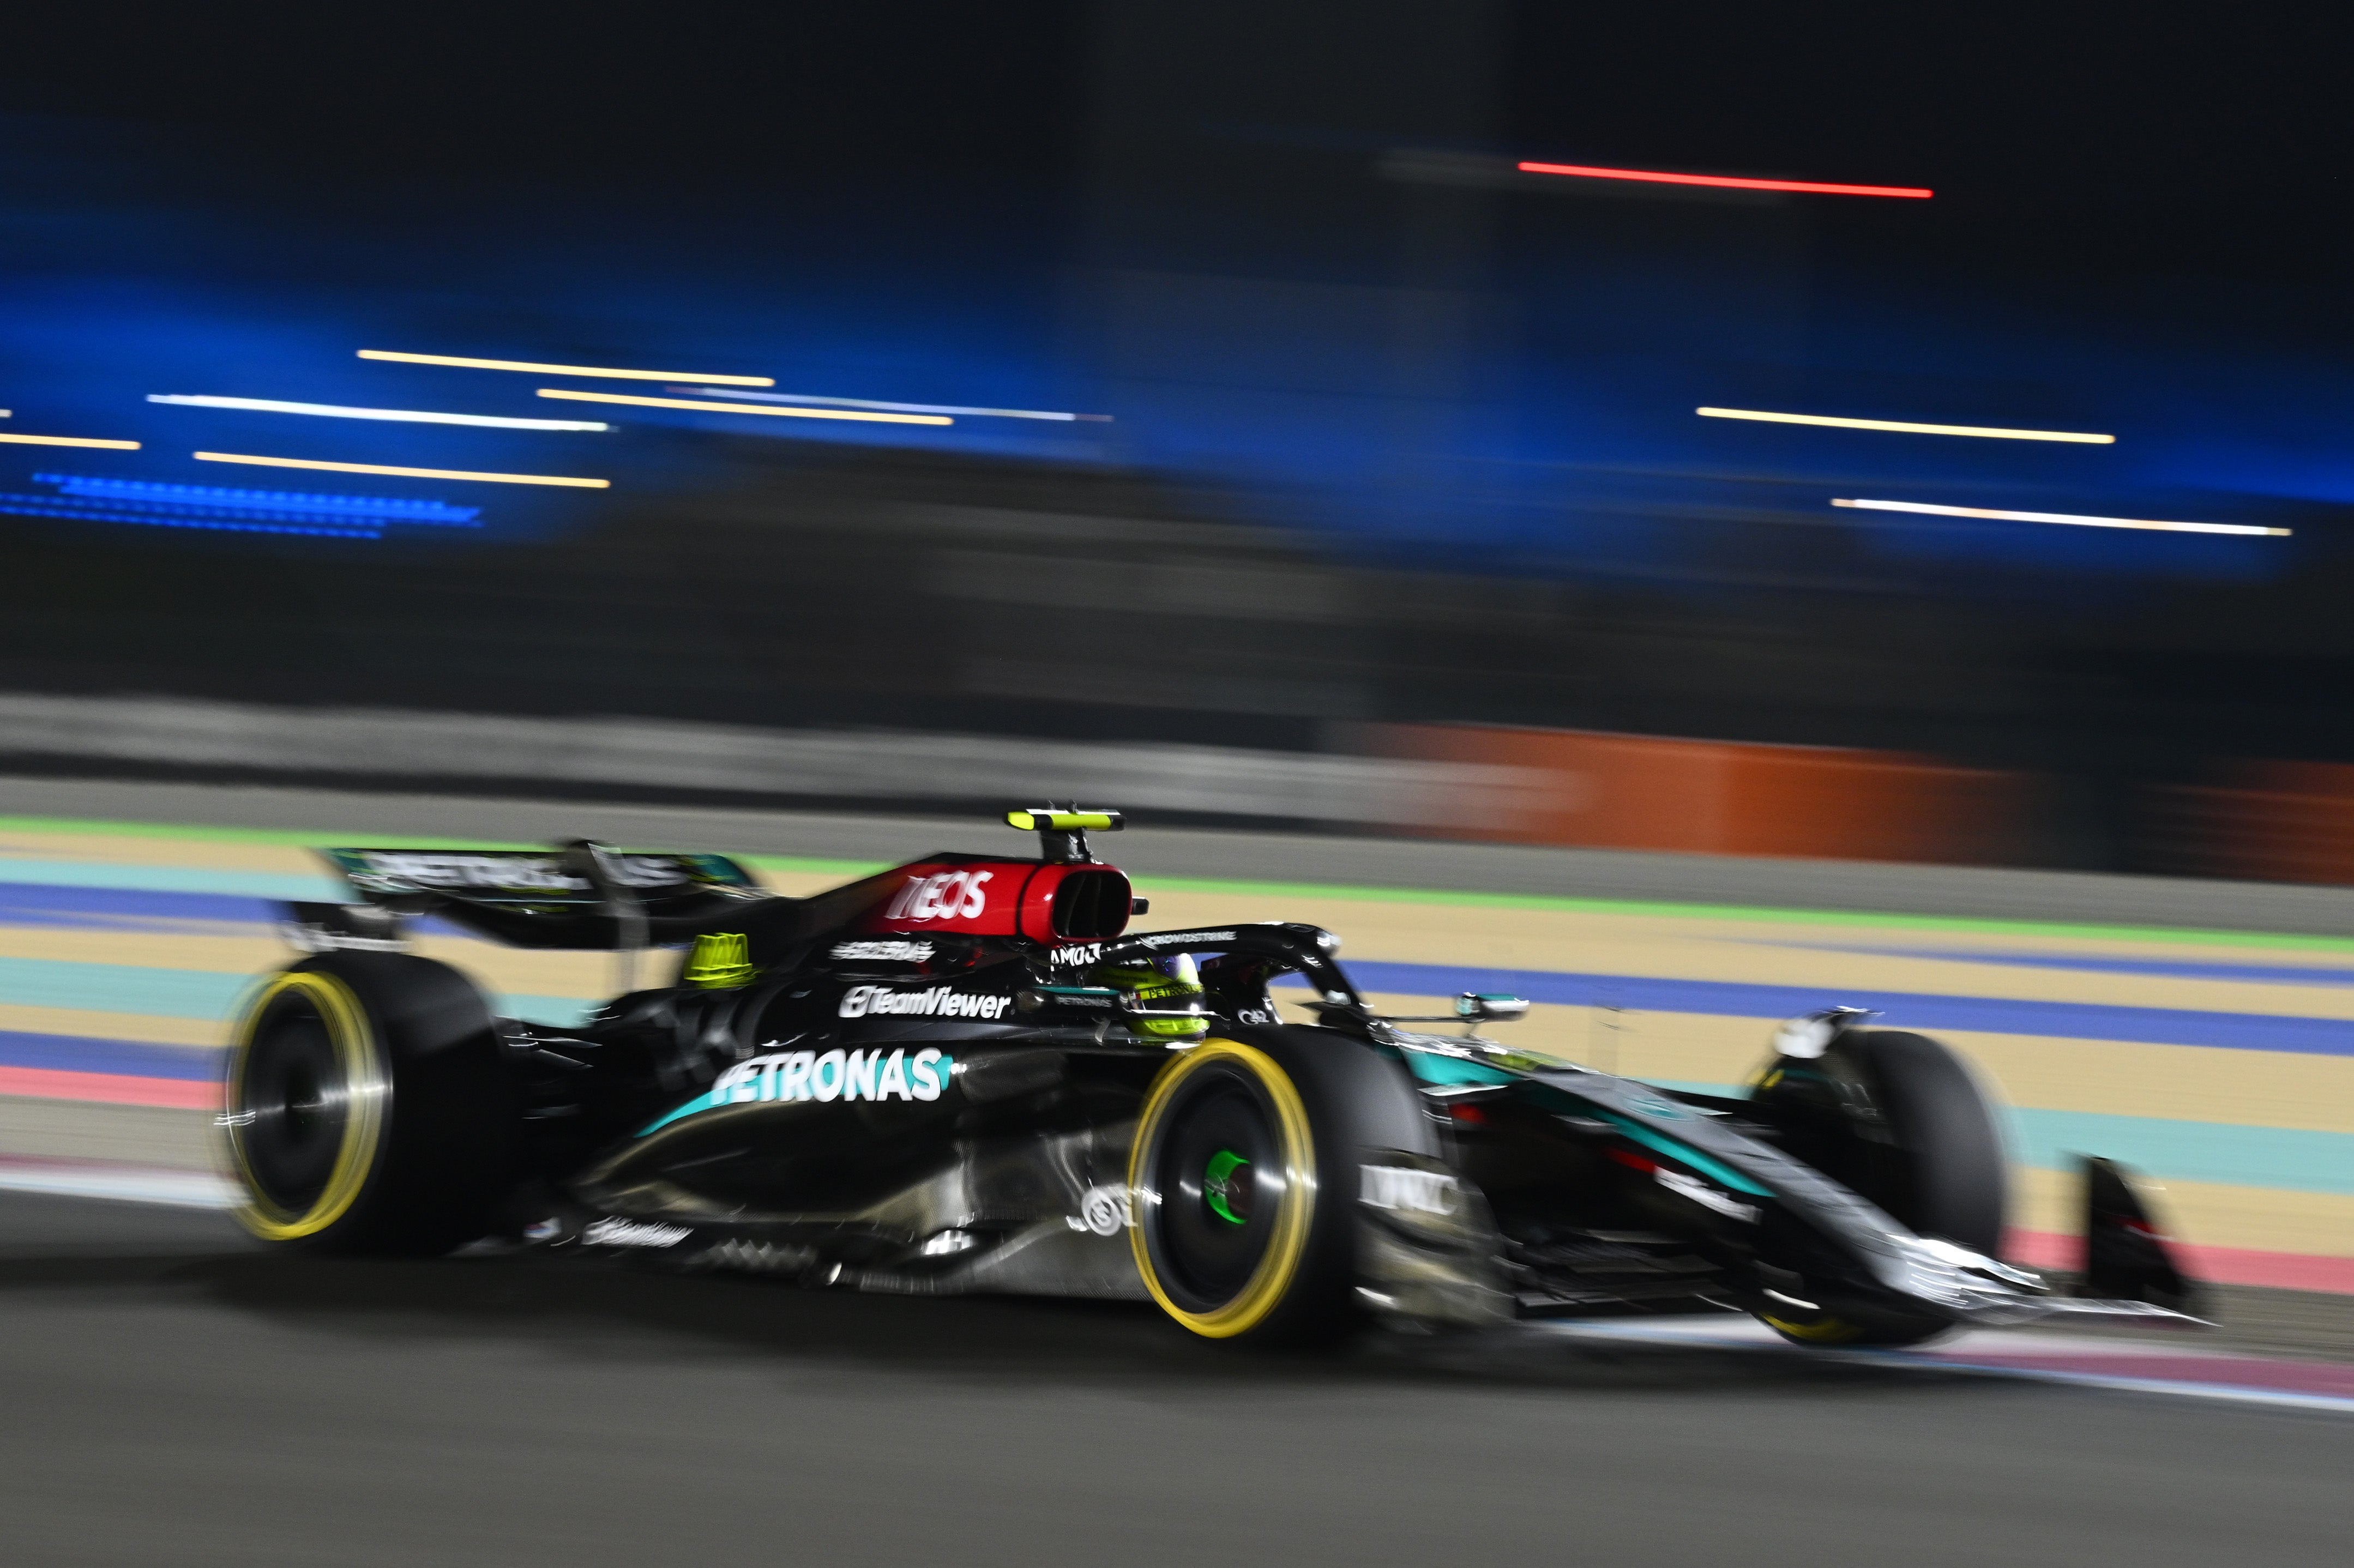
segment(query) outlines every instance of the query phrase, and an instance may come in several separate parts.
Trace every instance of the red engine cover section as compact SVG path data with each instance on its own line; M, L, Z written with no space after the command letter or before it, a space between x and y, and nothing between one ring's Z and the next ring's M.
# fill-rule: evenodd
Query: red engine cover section
M1022 937L1039 941L1100 939L1119 935L1127 927L1132 894L1129 878L1113 867L1095 863L1071 864L945 857L902 866L885 878L897 883L858 928L870 933L949 932L979 936Z

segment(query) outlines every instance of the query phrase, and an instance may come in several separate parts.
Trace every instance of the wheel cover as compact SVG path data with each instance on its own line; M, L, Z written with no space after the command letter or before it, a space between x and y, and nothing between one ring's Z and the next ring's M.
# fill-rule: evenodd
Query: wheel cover
M339 978L320 971L292 971L277 976L247 1010L233 1046L222 1123L245 1197L237 1216L253 1233L273 1242L301 1239L325 1231L352 1209L367 1183L381 1141L391 1087L381 1052L359 1000Z
M1204 1171L1203 1188L1204 1202L1214 1215L1232 1225L1247 1226L1255 1207L1253 1201L1256 1180L1251 1160L1231 1150L1223 1149L1211 1156Z
M1288 1075L1265 1053L1236 1042L1213 1038L1184 1053L1157 1080L1144 1105L1130 1160L1129 1185L1137 1213L1130 1241L1142 1282L1166 1311L1191 1330L1214 1339L1241 1334L1262 1321L1280 1305L1297 1278L1305 1256L1316 1196L1314 1149L1305 1106Z

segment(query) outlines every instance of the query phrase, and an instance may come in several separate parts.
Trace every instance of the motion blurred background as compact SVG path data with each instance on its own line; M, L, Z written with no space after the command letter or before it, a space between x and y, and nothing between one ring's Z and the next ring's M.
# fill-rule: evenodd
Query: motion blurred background
M2354 1405L2354 344L2343 78L2354 26L2325 7L1581 5L1502 0L805 5L108 4L12 5L0 31L0 1533L27 1563L589 1563L802 1548L845 1561L1198 1563L1235 1552L1364 1565L1587 1549L1763 1562L1946 1562L2342 1563L2344 1472L2319 1413ZM1367 1357L1312 1370L1193 1358L1149 1318L1034 1302L880 1301L708 1280L260 1257L233 1231L216 1138L228 1022L256 976L286 962L282 900L349 897L311 853L321 844L530 844L562 836L739 854L778 892L805 895L939 847L1015 848L986 813L1051 799L1129 810L1115 856L1165 926L1268 918L1326 925L1376 1004L1412 1016L1464 990L1528 997L1510 1041L1672 1087L1741 1094L1779 1018L1843 1001L1951 1044L2008 1107L2013 1261L2078 1267L2084 1150L2145 1177L2221 1327L2195 1343L1970 1338L1947 1362L2296 1406L2304 1414L1929 1380L1803 1358L1597 1360L1569 1375ZM618 984L611 954L514 950L428 929L419 949L463 967L509 1016L576 1023Z
M1193 820L1571 843L2354 881L2354 739L2347 733L2349 323L2338 275L2349 232L2330 76L2348 39L2318 12L2221 33L2090 13L1298 4L811 7L666 16L588 5L36 7L0 61L1 758L8 768L417 781L699 800L960 807L1046 788ZM1523 172L1524 163L1915 191L1867 196ZM1701 408L2095 437L2057 441L1700 416ZM2202 524L2202 532L2011 519L1984 513Z

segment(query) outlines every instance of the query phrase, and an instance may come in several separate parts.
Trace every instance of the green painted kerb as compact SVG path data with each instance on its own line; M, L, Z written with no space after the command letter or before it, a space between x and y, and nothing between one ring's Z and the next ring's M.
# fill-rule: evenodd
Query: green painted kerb
M1955 931L2002 935L2267 948L2288 950L2354 952L2354 937L1912 915L1868 910L1845 911L1449 890L1139 875L1138 885L1172 892L1300 899L1320 899L1795 925ZM196 826L43 817L0 817L0 832L80 833L312 847L345 839L388 848L528 849L546 845L448 837L421 837L323 829L296 830ZM730 857L761 870L790 874L828 875L848 880L889 869L890 862L741 854Z
M1982 917L1921 916L1862 910L1842 911L1458 891L1165 877L1130 874L1139 886L1173 892L1554 911L1574 913L1828 926L1942 930L2113 940L2128 940L2354 952L2354 937L1994 919Z

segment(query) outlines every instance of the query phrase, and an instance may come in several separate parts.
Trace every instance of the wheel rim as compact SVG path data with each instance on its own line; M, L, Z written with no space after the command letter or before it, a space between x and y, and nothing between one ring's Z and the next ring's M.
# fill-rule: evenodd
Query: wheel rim
M1131 1164L1131 1186L1139 1209L1135 1245L1140 1269L1151 1294L1187 1328L1212 1337L1224 1337L1253 1328L1280 1303L1300 1267L1314 1198L1315 1169L1304 1107L1288 1078L1262 1052L1230 1042L1211 1040L1174 1064L1147 1101Z
M389 1086L365 1014L352 992L334 976L309 970L279 975L249 1012L235 1050L223 1123L248 1199L239 1217L269 1240L290 1240L321 1233L347 1213L361 1193L374 1163Z

